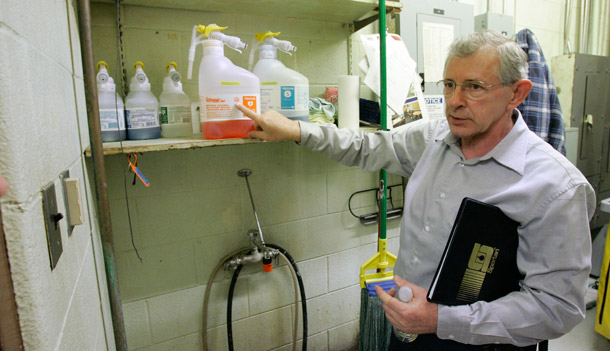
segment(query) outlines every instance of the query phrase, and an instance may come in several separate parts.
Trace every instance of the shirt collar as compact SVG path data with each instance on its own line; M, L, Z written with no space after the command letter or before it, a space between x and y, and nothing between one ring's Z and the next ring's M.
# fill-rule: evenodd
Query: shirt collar
M500 143L493 148L490 152L476 160L476 162L493 158L499 163L513 170L519 174L523 175L525 164L525 157L527 150L528 143L527 134L529 130L519 111L520 110L514 109L511 117L515 120L514 125L510 132L506 135ZM449 128L447 130L439 134L436 138L437 141L442 141L455 151L459 151L458 154L463 157L459 143L460 138L452 134Z

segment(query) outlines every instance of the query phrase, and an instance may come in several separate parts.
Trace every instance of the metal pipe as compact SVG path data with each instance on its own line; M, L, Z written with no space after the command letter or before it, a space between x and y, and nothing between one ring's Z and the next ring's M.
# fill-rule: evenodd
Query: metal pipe
M85 89L90 142L92 153L96 200L102 243L106 276L109 293L113 327L116 349L120 351L128 351L127 344L116 267L113 245L113 238L107 189L106 174L103 150L96 81L95 65L92 46L91 31L91 20L89 0L78 0L79 31L83 65L83 73Z
M580 30L579 53L588 53L588 34L590 15L590 0L581 0L580 13Z
M564 54L572 54L572 48L571 43L569 37L571 20L571 0L566 0L565 12L564 25Z

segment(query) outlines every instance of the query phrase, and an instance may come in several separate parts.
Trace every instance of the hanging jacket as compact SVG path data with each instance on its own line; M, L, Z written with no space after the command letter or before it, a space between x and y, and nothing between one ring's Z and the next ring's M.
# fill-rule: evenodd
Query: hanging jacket
M532 90L524 101L517 107L520 111L529 128L536 134L564 155L566 154L565 143L565 135L562 112L556 89L551 74L550 69L546 62L541 48L534 34L528 29L523 29L517 33L517 42L528 56L529 74L529 78L533 84Z

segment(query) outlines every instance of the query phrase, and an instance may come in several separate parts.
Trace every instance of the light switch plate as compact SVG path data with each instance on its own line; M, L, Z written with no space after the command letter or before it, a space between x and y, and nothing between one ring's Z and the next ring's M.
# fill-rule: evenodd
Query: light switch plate
M52 182L43 187L42 191L43 203L43 212L47 236L50 260L52 271L56 266L58 261L63 251L61 239L61 232L59 222L61 214L58 212L56 196L54 183Z
M63 194L65 212L65 216L67 225L68 236L71 236L74 227L71 223L70 213L69 208L69 204L67 188L66 180L69 178L69 170L66 170L61 173L60 173L59 177L61 181Z

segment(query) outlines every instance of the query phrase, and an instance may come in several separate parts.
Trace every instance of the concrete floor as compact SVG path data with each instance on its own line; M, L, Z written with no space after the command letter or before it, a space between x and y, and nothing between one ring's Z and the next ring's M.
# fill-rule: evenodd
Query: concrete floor
M599 334L594 330L596 314L596 308L593 308L587 311L586 318L583 322L578 325L569 333L559 338L549 342L549 351L610 351L610 340Z

